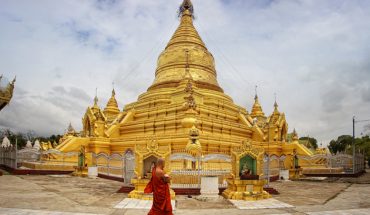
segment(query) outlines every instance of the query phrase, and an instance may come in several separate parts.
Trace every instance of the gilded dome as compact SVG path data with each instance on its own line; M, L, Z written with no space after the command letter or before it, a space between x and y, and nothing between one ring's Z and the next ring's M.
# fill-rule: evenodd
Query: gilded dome
M182 13L181 11L181 19L180 24L165 49L161 54L158 59L155 80L149 90L154 89L171 87L175 87L183 80L187 70L189 71L198 88L205 88L222 92L224 91L218 85L214 59L212 55L208 50L198 33L193 24L193 15L191 11L186 7Z

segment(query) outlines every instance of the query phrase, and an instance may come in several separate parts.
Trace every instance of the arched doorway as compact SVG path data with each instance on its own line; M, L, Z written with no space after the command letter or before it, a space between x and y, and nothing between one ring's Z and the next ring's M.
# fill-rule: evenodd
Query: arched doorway
M149 158L144 159L143 166L143 176L141 177L146 178L150 178L151 176L152 169L155 164L156 163L158 158L156 156L152 155L148 157Z

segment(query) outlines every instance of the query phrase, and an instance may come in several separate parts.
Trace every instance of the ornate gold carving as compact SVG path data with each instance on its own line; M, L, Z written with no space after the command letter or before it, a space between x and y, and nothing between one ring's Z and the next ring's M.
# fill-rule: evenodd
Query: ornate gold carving
M157 151L159 147L157 142L156 139L152 139L147 145L147 149L151 152L153 152Z
M15 84L16 78L14 78L12 82L8 83L7 86L0 86L0 110L6 106L10 101L13 95L13 92ZM1 74L0 79L0 83L3 76Z

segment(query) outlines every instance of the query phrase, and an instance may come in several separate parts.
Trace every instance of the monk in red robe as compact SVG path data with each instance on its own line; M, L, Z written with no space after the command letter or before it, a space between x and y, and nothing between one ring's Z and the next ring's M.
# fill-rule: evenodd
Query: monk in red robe
M169 187L170 178L164 171L165 162L162 158L158 159L155 166L153 167L151 180L146 187L144 191L146 193L153 193L153 204L151 209L148 215L173 215L172 210L171 199Z

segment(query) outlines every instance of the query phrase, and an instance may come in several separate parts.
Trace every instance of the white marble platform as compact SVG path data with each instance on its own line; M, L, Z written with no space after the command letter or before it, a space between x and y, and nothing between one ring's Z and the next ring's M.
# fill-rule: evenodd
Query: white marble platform
M37 210L26 209L8 208L0 208L0 214L3 215L3 214L6 215L103 215L101 214L83 213L62 212L53 211Z
M338 210L328 211L310 212L304 212L304 214L313 215L369 215L370 213L370 208L365 208L363 209L356 209ZM270 214L273 215L294 215L290 213L285 213L283 214Z
M239 209L244 210L263 209L269 209L288 208L292 208L295 206L290 205L272 198L268 199L267 199L255 201L251 201L235 200L229 200L231 203Z
M329 211L311 212L307 212L307 214L312 215L369 215L370 213L370 208L365 208L363 209L358 209L340 210Z
M117 204L114 208L117 209L146 209L150 210L152 206L152 200L142 200L130 198L125 198L124 200ZM175 200L172 200L171 202L173 210L175 210Z

